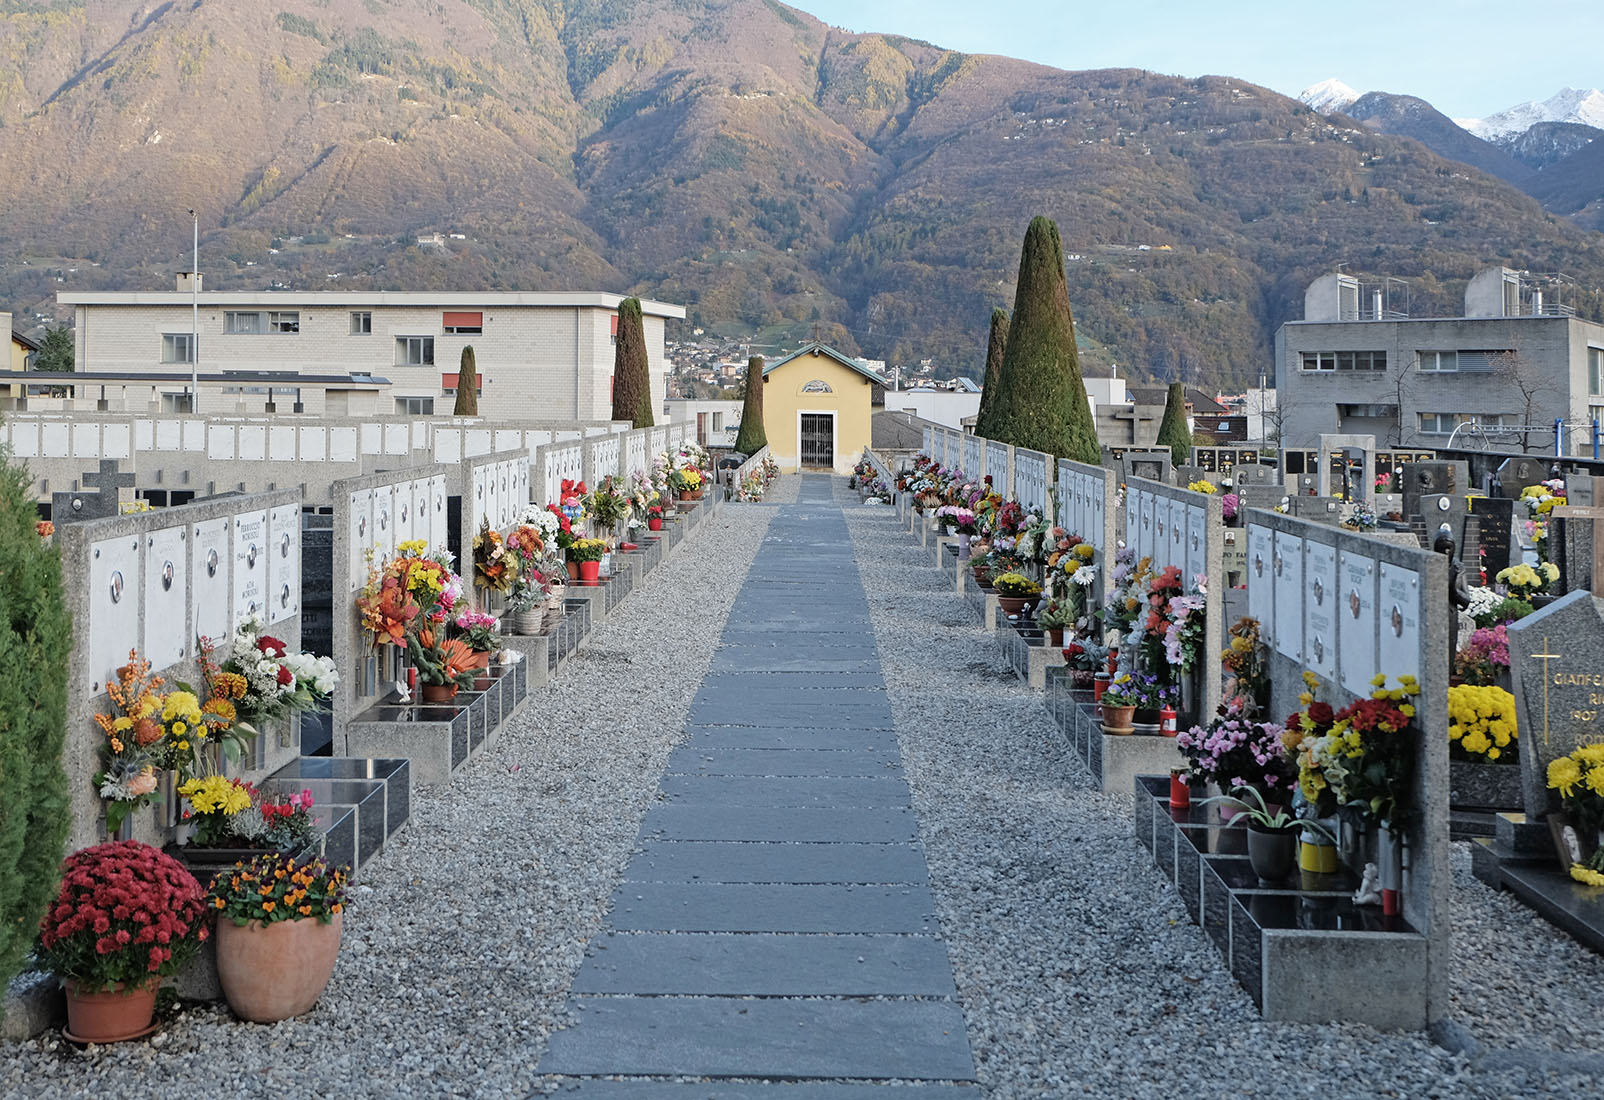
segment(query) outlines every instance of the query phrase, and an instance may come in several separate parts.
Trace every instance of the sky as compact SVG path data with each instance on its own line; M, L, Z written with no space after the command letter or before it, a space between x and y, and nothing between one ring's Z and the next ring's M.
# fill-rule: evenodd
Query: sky
M1133 3L1087 3L1062 0L786 0L830 24L857 32L896 33L964 52L1004 54L1066 69L1132 67L1185 76L1224 75L1239 77L1291 96L1332 76L1359 90L1420 96L1451 118L1479 118L1522 102L1547 99L1563 87L1604 89L1604 4L1596 0L1548 0L1540 5L1474 0L1417 0L1410 4L1243 0L1137 0Z

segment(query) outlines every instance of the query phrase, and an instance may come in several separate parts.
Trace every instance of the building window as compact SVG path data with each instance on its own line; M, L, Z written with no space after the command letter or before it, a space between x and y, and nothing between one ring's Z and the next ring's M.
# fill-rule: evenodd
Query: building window
M350 315L350 334L355 335L368 335L372 333L372 311L352 311Z
M1457 414L1449 413L1419 413L1420 431L1424 433L1436 433L1447 434L1453 432L1458 422Z
M1300 352L1301 367L1304 372L1329 372L1333 371L1348 372L1384 372L1387 368L1387 357L1385 351L1345 351L1341 352Z
M174 334L170 333L162 336L162 363L195 363L195 339L193 334L189 333Z
M190 395L185 393L163 393L161 397L161 411L165 413L188 413L192 411Z
M1417 365L1419 370L1423 372L1452 372L1457 371L1457 353L1453 351L1419 351Z
M396 366L432 366L434 362L434 336L402 336L396 338Z
M723 431L723 414L720 412L712 412L712 430L715 434Z
M1604 349L1594 348L1588 348L1589 391L1589 396L1604 396Z
M229 334L294 334L299 332L299 313L295 311L273 311L264 313L256 311L224 311L224 333Z
M434 414L435 399L431 397L397 397L395 401L397 414L413 416L430 415Z
M453 334L478 334L482 332L482 312L445 312L443 316L443 328L446 333Z

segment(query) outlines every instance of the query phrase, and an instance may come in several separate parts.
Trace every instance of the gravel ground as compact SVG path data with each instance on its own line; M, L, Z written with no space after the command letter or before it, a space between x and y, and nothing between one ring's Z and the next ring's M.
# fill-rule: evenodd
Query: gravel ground
M1129 798L1101 794L1035 694L1015 678L968 608L887 509L861 506L842 484L837 496L845 506L870 607L941 917L981 1081L991 1097L1304 1095L1326 1097L1498 1097L1597 1094L1597 1076L1515 1064L1495 1053L1474 1061L1415 1034L1382 1033L1360 1025L1307 1026L1264 1022L1132 832ZM1604 963L1529 911L1470 878L1468 849L1457 846L1454 906L1459 972L1453 987L1455 1021L1486 1046L1593 1053L1604 997Z
M53 1032L29 1043L0 1047L0 1097L156 1095L199 1086L212 1096L529 1096L547 1035L627 860L671 748L683 738L684 715L707 669L731 605L773 513L768 507L732 505L706 520L591 636L553 683L538 687L495 745L443 788L416 788L409 825L366 870L346 920L345 944L332 982L314 1011L271 1027L239 1023L222 1006L184 1010L151 1040L80 1051ZM794 498L797 478L777 483L774 500Z

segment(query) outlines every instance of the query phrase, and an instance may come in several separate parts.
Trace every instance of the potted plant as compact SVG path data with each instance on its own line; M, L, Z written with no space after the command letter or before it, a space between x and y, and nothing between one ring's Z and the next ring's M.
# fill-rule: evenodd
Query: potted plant
M1173 707L1178 700L1179 690L1177 686L1164 683L1158 676L1145 673L1133 674L1130 691L1136 702L1134 720L1138 725L1155 726L1159 724L1162 710L1167 706Z
M605 535L615 534L618 524L628 516L631 508L630 499L616 483L616 477L607 476L587 499L589 513L597 530Z
M1189 763L1191 776L1197 781L1212 781L1222 792L1251 787L1261 797L1261 801L1271 805L1290 805L1298 776L1297 764L1288 753L1282 741L1283 726L1277 723L1255 721L1249 698L1238 694L1220 707L1216 716L1206 727L1194 726L1178 733L1176 747Z
M1260 791L1250 786L1236 787L1232 793L1204 800L1205 805L1212 802L1230 803L1238 810L1229 824L1244 824L1247 829L1247 846L1251 867L1262 882L1268 884L1280 883L1290 875L1295 864L1300 834L1314 833L1335 844L1335 837L1318 821L1294 818L1285 807L1268 803Z
M703 479L700 469L694 466L672 468L668 475L668 487L677 493L680 501L690 501L701 500L703 493Z
M1138 697L1130 674L1126 673L1109 682L1099 700L1104 732L1109 734L1128 735L1133 732L1133 718Z
M338 956L348 868L333 868L321 858L302 863L279 854L266 854L242 863L216 879L206 901L217 917L217 972L224 995L235 1014L248 1021L270 1023L308 1012L326 987Z
M663 529L663 509L661 503L651 503L646 510L648 531L657 532Z
M1041 586L1037 583L1016 572L1006 572L996 577L992 584L998 596L998 602L1007 617L1016 620L1023 611L1026 603L1040 596Z
M527 635L539 633L543 618L542 604L548 585L546 554L546 540L534 523L524 523L513 529L507 537L508 550L516 559L516 577L506 597L506 624L512 632ZM551 519L552 529L555 530L555 520ZM550 512L542 512L545 516L550 517Z
M178 786L177 792L187 805L182 818L195 829L187 844L167 846L166 852L181 860L205 890L222 869L263 850L297 854L316 844L318 833L311 813L315 798L309 789L282 796L267 793L245 780L214 775L190 780Z
M152 1031L157 987L193 955L207 935L202 889L182 864L153 847L134 841L115 841L80 850L63 860L61 886L42 922L37 955L40 965L64 981L68 1012L67 1036L71 1041L104 1043L137 1037Z
M473 655L474 667L481 670L488 668L492 654L500 649L500 621L496 616L471 608L459 614L453 622L457 637L467 645Z
M596 582L599 578L600 560L607 548L606 542L600 539L581 538L573 540L568 550L569 560L578 564L579 580L586 582Z
M1036 623L1046 632L1047 644L1054 648L1063 648L1063 629L1072 621L1072 606L1065 600L1058 597L1051 597L1036 613Z
M1542 561L1535 567L1524 563L1503 569L1496 574L1495 580L1504 586L1512 598L1529 602L1536 606L1541 606L1539 598L1547 593L1550 586L1559 579L1559 570L1552 562Z
M447 702L454 697L460 689L471 688L474 680L471 649L459 639L447 639L432 626L407 635L409 655L418 671L421 684L421 702Z
M1572 878L1588 886L1604 885L1604 844L1599 843L1604 827L1604 796L1599 793L1604 787L1604 744L1594 743L1578 747L1566 756L1556 758L1547 766L1546 787L1557 795L1562 810L1548 815L1558 851Z

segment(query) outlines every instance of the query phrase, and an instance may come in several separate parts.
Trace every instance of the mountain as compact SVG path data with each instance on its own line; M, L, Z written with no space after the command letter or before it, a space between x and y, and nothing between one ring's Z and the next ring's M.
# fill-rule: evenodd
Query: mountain
M1343 111L1363 95L1337 78L1331 78L1304 89L1296 98L1310 108L1321 113L1329 113L1333 111Z
M212 288L609 289L686 303L692 324L769 346L818 337L846 351L902 363L935 356L946 369L979 371L991 307L1011 304L1022 231L1036 213L1057 219L1066 247L1070 293L1090 369L1116 362L1128 375L1230 386L1258 376L1282 321L1300 316L1307 282L1337 267L1412 278L1416 311L1459 311L1465 279L1489 264L1572 274L1585 287L1604 286L1604 237L1551 216L1510 185L1423 148L1228 76L1187 80L1132 69L1069 73L1004 57L967 55L901 36L848 34L774 0L279 0L267 5L182 0L4 0L0 19L0 304L23 314L65 289L166 289L190 263L190 207L200 214L202 267ZM1587 290L1578 305L1597 316L1604 300Z
M1522 103L1481 119L1454 120L1464 129L1485 140L1494 141L1520 134L1541 122L1568 122L1604 128L1604 94L1595 89L1583 91L1565 88L1547 100Z
M1554 122L1542 122L1534 125L1523 132L1500 140L1499 146L1527 167L1540 171L1566 159L1604 136L1604 129L1576 123Z
M1534 174L1532 169L1498 146L1474 136L1424 100L1413 96L1371 92L1356 99L1343 110L1346 115L1381 133L1413 138L1440 156L1459 161L1522 187Z

